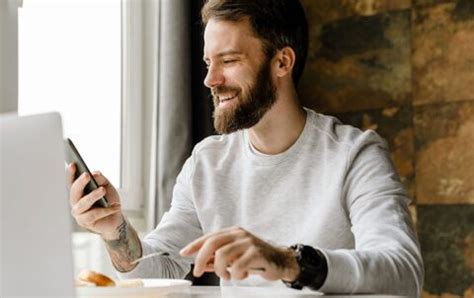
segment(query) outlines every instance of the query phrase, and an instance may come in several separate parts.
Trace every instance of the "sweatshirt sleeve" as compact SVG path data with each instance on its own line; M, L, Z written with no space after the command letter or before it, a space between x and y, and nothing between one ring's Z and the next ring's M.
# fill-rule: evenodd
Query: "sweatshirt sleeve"
M170 210L166 212L155 230L149 233L141 242L144 256L156 252L168 252L170 256L159 256L148 259L141 262L130 272L124 273L117 272L120 278L172 278L179 279L184 278L189 271L193 258L189 257L185 258L179 255L179 251L189 243L202 235L201 227L190 194L189 183L193 168L191 156L185 163L178 177L173 190L173 197Z
M351 222L351 228L355 241L355 249L321 250L328 261L328 274L324 283L319 291L330 293L369 293L407 295L412 297L421 295L424 271L419 245L408 209L409 200L403 186L391 161L386 143L374 131L366 131L358 137L349 152L346 167L346 174L342 196L342 203Z

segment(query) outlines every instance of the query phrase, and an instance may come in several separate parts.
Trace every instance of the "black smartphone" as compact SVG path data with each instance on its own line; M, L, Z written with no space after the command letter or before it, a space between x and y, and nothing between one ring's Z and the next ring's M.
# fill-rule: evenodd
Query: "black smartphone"
M76 179L85 172L88 173L91 178L89 182L85 187L84 191L84 195L88 194L93 191L99 188L98 184L93 177L87 166L73 143L68 137L65 141L66 145L66 163L69 164L74 162L76 165L75 179ZM105 196L95 202L92 207L93 208L99 207L104 208L108 207L108 202Z

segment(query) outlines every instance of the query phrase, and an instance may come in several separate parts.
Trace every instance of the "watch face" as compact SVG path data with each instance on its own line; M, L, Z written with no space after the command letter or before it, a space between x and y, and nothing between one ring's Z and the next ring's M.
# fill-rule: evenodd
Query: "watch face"
M310 270L316 270L320 267L321 263L321 257L315 249L309 246L304 246L301 251L301 257L304 262L303 261L304 266L308 268Z
M300 273L297 279L293 283L289 283L291 287L300 289L306 286L310 287L316 290L320 288L324 282L326 278L327 274L327 263L324 255L315 249L309 246L307 246L300 244L298 244L291 247L295 252L298 264L300 268Z

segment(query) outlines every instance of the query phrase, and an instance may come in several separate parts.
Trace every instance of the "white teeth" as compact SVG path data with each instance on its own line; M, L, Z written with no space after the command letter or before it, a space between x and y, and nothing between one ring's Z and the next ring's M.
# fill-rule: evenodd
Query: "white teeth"
M231 96L220 99L220 102L223 102L234 98L236 95L232 95L234 96Z

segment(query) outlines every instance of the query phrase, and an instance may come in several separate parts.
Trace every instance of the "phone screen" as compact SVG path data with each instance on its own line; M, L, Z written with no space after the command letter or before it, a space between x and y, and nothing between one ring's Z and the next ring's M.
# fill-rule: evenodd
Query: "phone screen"
M66 160L67 164L74 163L76 164L76 170L74 179L76 179L85 172L89 174L91 178L89 182L84 189L84 195L86 195L100 187L93 177L87 166L73 143L68 137L65 141L66 145ZM108 207L108 202L105 196L98 200L93 204L92 208L96 208L99 207L104 208Z

